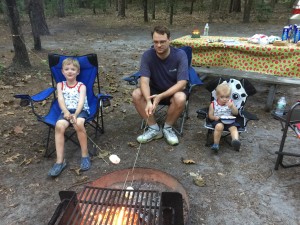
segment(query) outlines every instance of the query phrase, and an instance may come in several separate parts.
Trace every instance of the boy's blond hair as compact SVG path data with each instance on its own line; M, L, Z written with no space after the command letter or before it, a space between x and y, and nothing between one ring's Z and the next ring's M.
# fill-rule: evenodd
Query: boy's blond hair
M228 95L228 97L231 93L231 89L227 82L225 81L223 82L217 86L216 91L216 95L219 96L221 94Z
M77 59L69 57L69 58L64 59L62 63L62 68L67 65L73 64L75 68L76 67L79 71L80 69L80 65Z

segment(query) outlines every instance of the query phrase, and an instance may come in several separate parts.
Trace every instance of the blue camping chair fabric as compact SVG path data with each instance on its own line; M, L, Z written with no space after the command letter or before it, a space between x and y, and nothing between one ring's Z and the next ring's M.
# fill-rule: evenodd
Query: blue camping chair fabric
M247 97L254 95L256 91L255 87L246 79L237 80L232 78L228 79L224 79L220 77L210 81L204 86L211 94L211 98L209 103L213 101L216 97L215 88L224 81L228 81L227 82L231 88L231 98L238 109L239 113L236 118L236 122L240 123L240 127L238 127L238 133L247 132L247 125L249 121L254 120L258 120L257 116L245 110L245 106ZM208 107L201 109L197 110L197 117L200 119L205 119L204 126L207 129L206 146L210 146L212 143L209 138L212 136L214 129L210 120L208 116ZM231 133L228 130L224 130L222 136L225 141L229 141L225 138Z
M184 50L187 55L188 60L189 72L188 93L185 108L182 114L179 119L179 126L176 130L176 128L173 129L175 130L177 134L182 135L183 133L183 128L185 120L188 119L189 107L189 99L193 89L196 86L201 86L203 83L201 79L199 77L195 70L191 65L192 59L192 48L189 46L185 46L178 48ZM141 76L141 75L139 71L127 77L126 77L122 79L126 81L131 85L138 85L138 81ZM159 114L157 118L158 121L166 115L166 112L163 112L163 109L168 105L159 105L161 106L156 112L156 117L158 113ZM142 129L145 125L145 122L143 119L141 126Z
M104 133L103 108L110 100L112 96L108 94L104 94L100 92L100 84L98 74L98 60L96 54L89 54L81 56L70 56L55 54L49 54L48 57L49 65L51 73L52 87L46 89L32 96L25 94L18 94L13 97L21 99L21 106L29 105L31 108L38 121L42 122L49 127L47 140L45 156L49 157L55 150L50 151L49 148L50 135L55 126L57 120L61 114L61 110L58 103L55 92L56 90L56 84L66 80L61 71L63 60L69 57L75 58L79 61L80 67L80 73L77 77L77 80L83 82L86 86L88 103L90 110L90 114L85 123L89 125L94 129L95 138L99 133ZM35 103L43 101L52 95L53 99L49 110L46 115L40 115L34 106ZM79 143L70 138L75 134L75 130L71 135L66 135L66 141L69 140L77 144ZM98 93L94 93L94 83L95 84Z

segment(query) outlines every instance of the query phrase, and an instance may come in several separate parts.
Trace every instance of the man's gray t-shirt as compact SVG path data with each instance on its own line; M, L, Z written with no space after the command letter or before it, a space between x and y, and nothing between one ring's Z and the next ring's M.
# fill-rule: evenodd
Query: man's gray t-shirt
M170 54L166 59L162 60L157 56L154 48L147 50L142 56L141 62L140 69L141 76L148 77L150 78L150 87L153 88L159 92L164 92L172 86L176 84L180 80L189 80L188 69L188 61L186 53L183 50L172 47L170 47Z

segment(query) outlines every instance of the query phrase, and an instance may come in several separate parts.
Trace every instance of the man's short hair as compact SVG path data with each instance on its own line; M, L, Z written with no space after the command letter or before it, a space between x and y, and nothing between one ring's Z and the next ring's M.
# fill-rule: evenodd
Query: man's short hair
M169 40L170 36L170 31L167 27L163 26L158 25L160 26L155 26L152 32L151 31L152 38L153 36L153 35L155 32L161 35L167 34L167 37Z
M80 69L80 65L77 59L70 57L65 59L64 59L62 63L62 67L65 67L63 66L73 64L73 66L77 68L79 71Z

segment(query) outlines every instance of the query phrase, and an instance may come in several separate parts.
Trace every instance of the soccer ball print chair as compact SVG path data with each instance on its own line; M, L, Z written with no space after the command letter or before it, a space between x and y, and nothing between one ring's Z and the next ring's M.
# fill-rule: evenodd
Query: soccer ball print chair
M216 99L216 95L215 88L224 81L228 83L231 89L231 99L233 100L234 104L237 108L239 113L236 117L235 121L239 123L241 127L238 127L238 132L241 133L247 131L247 125L250 120L258 120L257 116L248 112L244 110L246 102L248 96L253 96L256 92L256 90L252 84L246 79L236 80L238 79L228 79L226 80L222 78L217 78L207 83L205 88L211 93L211 102ZM206 143L206 147L211 145L210 139L213 133L214 129L212 125L212 121L208 118L208 108L209 107L197 110L197 117L200 119L205 119L204 126L207 130ZM227 141L226 137L230 134L229 130L224 129L222 134L222 138Z
M194 69L191 65L192 59L192 48L189 46L184 46L179 48L180 49L184 50L187 55L188 61L189 78L188 87L188 93L186 101L185 108L182 114L178 120L179 124L177 128L173 127L175 132L179 135L183 135L183 127L186 119L188 119L189 107L189 98L192 92L192 89L196 86L201 86L203 83ZM141 76L140 72L139 71L129 76L124 78L124 80L128 82L131 85L138 85L138 81ZM168 105L164 105L160 104L160 107L156 110L155 114L157 122L160 122L166 115L166 110L162 110ZM144 120L142 120L141 128L142 128L146 125Z
M30 106L34 115L36 116L38 121L42 122L47 125L49 129L46 144L46 149L45 156L48 157L56 150L49 150L49 143L52 129L54 130L57 120L60 116L61 112L55 92L56 90L56 84L66 80L61 71L63 60L70 57L77 59L80 65L80 73L77 77L77 81L84 83L86 87L86 91L90 114L85 123L93 128L95 137L100 133L104 133L103 108L104 106L109 105L109 102L112 96L108 94L104 94L100 92L100 84L98 72L98 62L96 54L90 54L79 56L68 56L56 54L49 54L48 57L49 65L51 73L52 86L32 96L25 94L18 94L13 97L21 99L20 106ZM46 115L40 115L34 104L40 102L52 97L51 107ZM66 134L66 141L70 140L78 145L77 141L73 140L72 137L76 132L75 131L68 135ZM94 92L94 84L95 88L96 92Z

